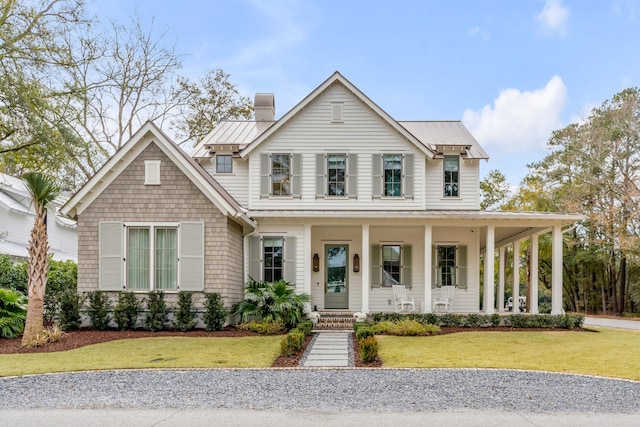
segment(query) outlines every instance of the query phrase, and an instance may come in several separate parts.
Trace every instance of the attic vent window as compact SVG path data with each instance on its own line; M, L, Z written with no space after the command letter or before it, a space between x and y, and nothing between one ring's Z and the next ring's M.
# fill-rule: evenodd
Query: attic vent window
M331 122L335 123L339 123L343 122L343 108L344 104L341 102L333 102L335 103L331 103Z
M144 185L160 185L160 168L161 160L145 160L145 180Z

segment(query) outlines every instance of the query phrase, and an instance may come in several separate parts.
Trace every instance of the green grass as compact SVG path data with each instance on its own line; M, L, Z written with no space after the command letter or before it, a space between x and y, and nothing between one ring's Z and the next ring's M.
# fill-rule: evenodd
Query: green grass
M597 332L572 332L568 331L532 332L467 332L428 337L409 337L379 336L379 353L384 367L393 368L501 368L551 371L595 375L640 380L640 332L605 329L598 329Z
M178 337L144 338L112 341L63 352L24 354L0 354L0 376L8 376L55 372L114 369L156 368L262 368L270 366L280 353L280 336L258 336L254 337L222 338L200 338Z

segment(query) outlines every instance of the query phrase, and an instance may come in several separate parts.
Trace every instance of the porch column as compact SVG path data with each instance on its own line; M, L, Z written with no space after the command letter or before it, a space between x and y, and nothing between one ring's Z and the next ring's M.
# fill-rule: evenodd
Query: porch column
M498 289L498 312L503 314L504 310L505 278L505 253L506 247L499 247L499 266Z
M519 269L520 241L514 241L513 244L513 289L512 298L513 304L512 313L520 313L519 298Z
M361 310L364 314L369 312L369 300L370 278L371 263L370 258L369 228L369 224L362 224L362 248L361 271L362 287L362 305Z
M539 242L538 235L535 234L530 237L531 243L530 274L530 289L531 287L530 297L531 301L527 301L527 305L531 314L539 314L538 299L538 283L539 261Z
M491 225L487 225L484 265L484 289L483 306L485 314L491 314L495 313L495 300L494 296L495 290L495 274L494 270L495 248L495 226Z
M304 288L304 292L311 295L311 276L312 268L311 261L312 257L311 248L311 224L305 224L304 227Z
M432 225L425 225L424 228L424 302L423 313L432 313L432 240Z
M562 238L562 231L560 225L554 225L552 232L552 307L551 314L564 314L562 299L563 295L562 270L563 255Z

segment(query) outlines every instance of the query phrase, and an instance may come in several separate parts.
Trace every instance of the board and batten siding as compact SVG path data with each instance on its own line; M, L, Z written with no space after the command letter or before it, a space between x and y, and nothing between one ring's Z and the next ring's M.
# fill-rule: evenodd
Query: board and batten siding
M249 163L245 159L233 158L233 172L216 174L215 155L211 161L203 166L206 171L217 181L222 185L225 189L237 202L243 206L249 206L249 193L248 189L249 177Z
M330 87L307 107L294 117L259 148L249 156L249 209L420 209L424 207L424 191L417 191L424 186L424 154L341 85L337 84ZM373 154L414 154L414 197L403 199L382 198L374 200L372 196L373 170L372 166ZM316 198L316 155L323 153L344 153L357 155L357 178L358 198ZM293 153L301 155L301 198L273 197L260 197L260 153ZM332 105L336 102L343 103L343 121L338 123L331 122L332 114Z
M429 210L434 209L453 210L457 209L466 210L480 209L479 166L479 160L467 160L461 158L459 163L460 167L460 181L459 185L460 197L444 197L444 168L442 159L426 159L425 209Z

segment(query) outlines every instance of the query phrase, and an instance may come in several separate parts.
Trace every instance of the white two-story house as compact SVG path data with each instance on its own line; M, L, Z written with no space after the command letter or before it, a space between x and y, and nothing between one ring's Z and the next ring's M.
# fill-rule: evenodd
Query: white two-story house
M272 281L284 279L312 296L312 305L319 310L332 309L367 312L393 311L392 284L404 284L422 312L430 312L442 285L456 285L453 311L466 313L502 311L504 292L504 271L494 272L494 262L485 263L483 304L480 308L480 259L490 253L492 261L498 249L530 239L536 249L539 234L553 233L553 313L562 313L562 229L583 217L569 214L480 211L480 162L489 157L460 121L396 121L337 71L277 121L273 94L256 94L254 121L223 121L187 155L153 124L147 123L61 210L79 223L79 290L140 291L162 289L169 293L180 290L220 292L230 305L242 299L243 285L249 279ZM537 309L537 286L532 286L532 313ZM537 285L537 257L533 255L532 278ZM515 273L513 288L518 291L519 279Z

